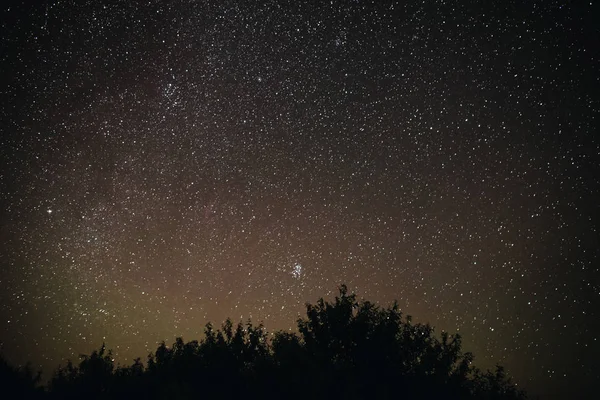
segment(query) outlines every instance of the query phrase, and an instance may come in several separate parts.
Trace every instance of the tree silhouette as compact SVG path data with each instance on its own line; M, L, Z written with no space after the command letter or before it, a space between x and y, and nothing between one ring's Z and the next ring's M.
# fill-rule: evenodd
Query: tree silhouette
M279 331L269 336L262 325L255 326L249 321L235 325L228 319L216 331L210 322L205 327L203 340L186 342L178 337L170 348L163 342L148 356L146 366L137 357L130 366L115 367L111 352L103 345L89 356L82 356L77 366L70 362L56 370L45 392L36 387L39 377L32 374L30 367L18 370L1 361L3 388L10 384L23 399L41 395L63 399L129 399L136 397L147 399L252 398L322 399L336 397L351 399L421 399L426 398L512 400L525 399L525 393L515 388L501 366L494 371L481 371L472 365L473 355L462 351L461 336L442 332L438 338L429 324L413 324L409 316L403 317L396 303L385 309L367 301L360 301L343 285L332 303L319 298L316 304L307 304L305 317L297 321L298 333Z
M0 354L0 387L2 392L10 394L13 399L31 399L40 398L43 394L43 390L39 385L41 378L41 371L34 372L30 364L19 367L13 367Z
M99 350L93 351L91 355L80 355L81 360L78 368L74 366L70 360L64 368L60 367L56 370L50 382L49 388L51 392L55 397L66 398L102 398L111 392L113 380L114 364L111 351L107 352L104 343Z

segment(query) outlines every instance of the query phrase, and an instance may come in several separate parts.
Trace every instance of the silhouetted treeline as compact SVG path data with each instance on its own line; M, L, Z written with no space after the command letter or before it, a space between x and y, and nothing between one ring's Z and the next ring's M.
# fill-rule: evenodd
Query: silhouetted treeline
M39 377L29 367L16 369L2 361L2 388L16 394L10 398L105 399L191 399L214 398L321 399L341 398L350 399L525 399L525 394L515 388L499 366L495 372L483 372L472 366L473 354L461 352L461 336L442 333L438 339L429 325L413 324L409 316L404 319L396 304L388 308L380 308L367 301L359 302L343 285L333 304L320 299L316 305L307 304L307 316L298 320L298 333L278 332L269 337L262 325L254 326L250 323L235 326L228 319L219 330L207 324L204 339L186 343L179 337L170 348L164 342L148 356L145 366L139 358L129 367L115 367L110 351L103 346L88 356L83 356L78 366L70 363L56 371L46 388L37 387Z

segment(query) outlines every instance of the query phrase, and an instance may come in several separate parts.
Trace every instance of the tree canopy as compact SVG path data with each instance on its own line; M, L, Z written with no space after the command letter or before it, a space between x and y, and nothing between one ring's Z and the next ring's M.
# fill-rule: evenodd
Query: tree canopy
M511 400L527 398L525 393L517 389L499 365L495 371L481 371L473 365L473 354L462 351L461 335L442 332L438 338L430 325L415 323L400 312L397 303L384 309L368 301L360 301L342 285L333 303L321 299L315 304L307 304L306 317L297 320L298 333L278 331L270 336L262 325L254 326L251 321L235 325L229 319L217 330L208 322L202 340L186 342L178 337L171 347L162 342L154 353L148 354L145 366L140 357L129 366L116 366L111 353L104 344L90 355L82 356L78 366L70 362L55 371L47 387L38 387L39 375L34 374L30 367L13 368L3 360L0 364L3 387L20 398L44 397L66 399L116 399L137 396L146 399L194 399L215 397L316 399L334 398L357 399L422 399L426 398Z

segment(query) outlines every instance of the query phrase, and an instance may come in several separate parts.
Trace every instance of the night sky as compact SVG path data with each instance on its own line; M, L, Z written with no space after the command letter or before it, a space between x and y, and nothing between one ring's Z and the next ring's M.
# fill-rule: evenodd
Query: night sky
M155 349L160 340L199 339L207 321L219 324L225 319L263 321L268 330L292 329L306 302L333 296L342 282L360 297L386 305L397 299L403 311L442 330L461 333L481 368L504 364L520 386L540 394L588 391L600 376L600 248L598 226L600 188L599 79L600 37L596 2L538 1L252 1L34 1L2 6L0 40L0 338L2 353L15 365L30 360L46 371L106 343L122 364Z

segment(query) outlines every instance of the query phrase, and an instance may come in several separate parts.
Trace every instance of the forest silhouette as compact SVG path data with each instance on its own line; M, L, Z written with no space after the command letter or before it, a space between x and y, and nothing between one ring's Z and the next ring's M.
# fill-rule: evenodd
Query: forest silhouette
M499 365L495 371L482 371L473 365L473 354L461 351L461 335L442 332L439 339L429 324L412 323L410 316L404 317L396 303L384 309L368 301L360 301L342 285L333 303L321 299L315 304L307 304L306 317L297 320L298 333L279 331L270 336L262 325L255 326L250 322L235 325L228 319L219 330L207 323L202 340L186 342L179 337L170 348L163 342L147 358L146 365L139 357L129 366L115 366L111 352L104 345L89 355L83 355L78 365L69 362L55 371L47 385L40 386L41 374L34 372L30 365L15 368L0 358L0 381L5 398L94 399L191 399L214 398L315 399L335 398L354 399L526 399L526 394L516 388Z

